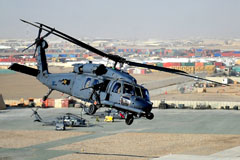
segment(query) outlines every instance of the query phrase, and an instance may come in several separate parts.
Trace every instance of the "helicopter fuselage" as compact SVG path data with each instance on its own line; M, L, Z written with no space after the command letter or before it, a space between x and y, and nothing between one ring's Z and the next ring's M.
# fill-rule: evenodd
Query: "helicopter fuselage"
M98 64L86 63L88 64L75 64L74 68L72 73L61 73L45 74L44 76L40 76L36 77L45 85L49 87L48 88L62 92L87 102L93 103L98 107L111 107L125 112L128 111L134 114L134 115L143 116L146 114L151 112L152 108L152 104L150 101L148 90L142 86L137 84L136 79L127 73L121 70L114 69L106 67L102 65ZM92 86L103 83L103 84L100 88L96 90ZM101 71L96 71L99 67Z

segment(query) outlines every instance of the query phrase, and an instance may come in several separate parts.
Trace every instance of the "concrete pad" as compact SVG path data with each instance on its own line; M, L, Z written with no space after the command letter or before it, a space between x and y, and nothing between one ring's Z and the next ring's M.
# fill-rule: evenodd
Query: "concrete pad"
M204 156L188 155L169 155L165 156L159 158L155 158L151 160L239 160L239 157L230 157L232 158L226 157L220 157L208 156Z
M234 157L238 157L240 160L240 146L236 147L230 149L224 150L224 151L213 154L210 156L223 157L228 157L226 158Z
M154 160L239 160L240 158L240 146L236 147L219 152L218 153L212 154L208 156L191 155L178 155L180 154L167 155L162 157L151 159Z
M182 154L203 155L203 156L212 154L232 147L238 146L240 142L240 135L218 135L196 134L172 134L150 133L132 133L121 133L113 135L87 140L66 145L53 148L50 150L65 150L74 151L82 153L83 151L92 155L125 155L125 158L140 157L147 157L150 159L156 157L163 156L169 154Z

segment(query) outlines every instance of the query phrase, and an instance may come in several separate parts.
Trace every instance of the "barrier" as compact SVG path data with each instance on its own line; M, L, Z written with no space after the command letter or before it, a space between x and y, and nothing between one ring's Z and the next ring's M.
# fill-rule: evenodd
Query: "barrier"
M177 106L180 104L184 104L186 106L190 106L194 109L199 105L203 105L207 106L210 105L211 107L212 108L221 109L222 105L225 109L225 106L229 106L231 108L229 109L234 109L235 106L240 106L240 102L236 102L222 101L174 101L170 100L172 101L165 100L165 104L166 103L170 105L171 104L175 104ZM158 107L161 102L161 100L153 100L152 103L153 103L153 107Z

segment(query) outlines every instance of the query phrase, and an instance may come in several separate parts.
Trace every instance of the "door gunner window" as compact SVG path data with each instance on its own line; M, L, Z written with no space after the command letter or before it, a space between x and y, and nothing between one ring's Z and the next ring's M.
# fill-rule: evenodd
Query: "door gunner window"
M92 85L95 85L99 83L100 82L96 79L95 78Z
M134 91L133 86L128 84L124 84L123 94L124 93L125 93L129 94L134 95Z
M91 78L87 78L86 82L85 83L84 88L90 87Z
M113 88L112 91L114 93L121 93L121 84L120 83L116 83Z

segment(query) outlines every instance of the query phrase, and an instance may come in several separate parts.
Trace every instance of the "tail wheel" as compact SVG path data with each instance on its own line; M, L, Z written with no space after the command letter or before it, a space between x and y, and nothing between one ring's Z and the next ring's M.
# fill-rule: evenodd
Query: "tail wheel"
M146 116L147 119L152 120L154 118L154 114L150 112L151 113L147 113Z
M92 105L89 106L87 112L89 115L92 115L96 113L97 109L97 107L96 106L92 104Z
M125 122L127 125L131 125L133 123L134 119L133 115L131 114L127 114L125 121Z

